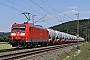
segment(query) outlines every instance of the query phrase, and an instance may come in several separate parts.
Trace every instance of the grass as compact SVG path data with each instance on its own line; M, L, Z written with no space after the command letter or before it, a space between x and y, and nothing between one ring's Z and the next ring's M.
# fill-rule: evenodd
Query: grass
M90 42L88 43L86 43L80 47L81 49L81 53L77 56L72 59L73 60L90 60Z
M12 46L6 42L0 42L0 50L4 49L8 49L12 48Z
M63 59L67 60L90 60L90 42L88 43L86 43L81 46L80 47L81 53L79 55L75 56L73 55L76 54L77 48L73 48L71 51L71 52L66 53L66 51L64 54L60 55L57 56L57 60L65 60ZM68 56L71 56L67 59L64 59ZM70 58L71 58L72 59L70 59Z
M69 58L65 59L67 56L74 57L72 56L76 53L77 49L74 47L75 48L71 49L71 52L64 52L64 54L58 55L57 59L55 60L61 60L66 59L64 60L69 60Z

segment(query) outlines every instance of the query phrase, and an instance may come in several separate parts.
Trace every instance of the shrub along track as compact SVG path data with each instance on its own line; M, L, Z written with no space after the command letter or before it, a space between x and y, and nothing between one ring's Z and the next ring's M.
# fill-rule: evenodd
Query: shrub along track
M18 59L30 56L34 55L33 56L37 54L40 54L41 53L50 51L62 48L70 46L76 45L76 43L70 43L68 44L64 44L51 46L42 47L38 48L30 49L24 49L14 50L16 51L12 50L14 51L4 52L0 53L0 60L13 60L11 59L15 60L13 59Z

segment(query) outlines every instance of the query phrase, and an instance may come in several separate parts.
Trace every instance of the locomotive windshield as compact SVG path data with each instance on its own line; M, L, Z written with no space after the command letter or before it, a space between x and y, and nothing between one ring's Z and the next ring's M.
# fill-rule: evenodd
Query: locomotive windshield
M25 31L26 27L24 26L13 26L12 28L13 32L15 30L21 30Z

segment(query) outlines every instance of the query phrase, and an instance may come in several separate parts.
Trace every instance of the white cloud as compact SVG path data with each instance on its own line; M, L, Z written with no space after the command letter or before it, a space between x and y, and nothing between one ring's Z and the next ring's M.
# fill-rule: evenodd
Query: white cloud
M84 19L90 19L90 18L81 18Z
M67 8L71 9L77 9L79 7L73 6L71 6Z
M72 10L64 12L61 14L58 15L70 14L74 14L78 13L83 14L90 14L90 11L79 11L75 10Z
M55 18L54 15L47 15L47 18Z
M79 13L80 14L80 17L79 17L80 19L87 19L90 18L89 14L90 15L90 11L89 10L87 11L70 10L70 11L62 12L62 14L59 14L60 16L64 17L64 16L67 15L67 17L66 18L69 19L69 17L70 17L70 20L71 18L76 20L76 17L75 14ZM66 14L64 15L64 14ZM70 16L68 17L68 16Z
M69 11L64 12L61 14L73 14L78 13L80 12L75 10L71 10ZM60 13L59 15L61 15Z
M86 14L90 14L90 11L81 11L81 13Z

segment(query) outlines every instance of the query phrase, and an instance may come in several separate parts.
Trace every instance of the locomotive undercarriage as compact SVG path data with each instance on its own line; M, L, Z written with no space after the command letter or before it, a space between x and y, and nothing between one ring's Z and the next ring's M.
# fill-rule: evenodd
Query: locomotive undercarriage
M13 47L22 47L25 43L25 41L23 40L10 40L9 42L12 46Z
M41 41L43 42L25 42L25 40L10 40L9 42L12 46L13 47L23 48L32 47L38 47L38 45L41 46L45 46L50 45L49 42L43 41L45 42Z

